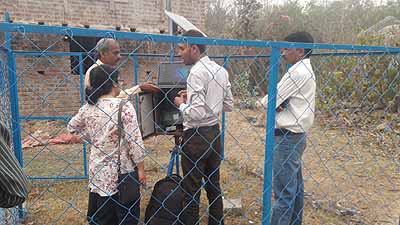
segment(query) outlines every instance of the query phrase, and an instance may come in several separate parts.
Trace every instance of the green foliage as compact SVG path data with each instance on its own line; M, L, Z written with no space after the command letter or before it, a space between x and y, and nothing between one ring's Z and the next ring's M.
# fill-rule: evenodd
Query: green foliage
M256 102L256 98L254 98L252 93L250 89L249 90L250 85L249 81L250 79L250 75L248 72L244 72L240 74L235 74L235 79L232 85L232 90L233 94L238 101L239 107L240 108L249 108L254 109L255 107Z
M267 3L262 5L256 0L234 0L231 7L221 6L223 0L217 0L216 6L207 15L206 21L212 21L213 25L207 25L207 32L215 37L237 38L243 39L281 40L288 34L295 31L304 30L310 32L317 42L332 43L347 43L369 45L379 45L400 46L400 38L397 33L389 34L362 35L364 31L388 16L393 16L400 20L400 0L392 0L380 5L371 0L362 1L354 0L331 1L323 5L311 1L305 5L295 0L288 0L281 4L272 5ZM318 108L325 112L355 108L368 112L378 109L386 109L394 112L400 108L397 106L400 92L400 60L398 55L371 56L321 57L312 57L318 84L319 96L317 100ZM261 92L266 91L266 82L262 82L265 76L265 72L251 66L243 65L233 72L248 70L234 76L236 97L238 96L242 105L250 108L252 103L248 101L251 95L253 78L260 87Z
M327 4L318 4L314 1L310 1L305 6L302 1L292 0L288 0L281 4L261 4L256 0L236 0L230 5L222 0L216 0L210 7L206 16L206 32L214 37L229 37L243 39L281 40L289 33L301 30L309 31L318 42L339 43L358 43L358 34L362 31L367 29L388 16L392 16L400 19L400 0L389 1L382 5L376 5L375 1L369 0L362 1L356 0L351 0L331 1Z
M373 111L377 109L386 109L394 112L390 107L395 98L400 92L400 60L399 56L393 56L388 55L384 56L357 56L318 58L312 59L318 66L314 67L317 78L317 84L319 88L319 96L317 99L317 107L324 112L331 110L354 108L362 109L367 112Z

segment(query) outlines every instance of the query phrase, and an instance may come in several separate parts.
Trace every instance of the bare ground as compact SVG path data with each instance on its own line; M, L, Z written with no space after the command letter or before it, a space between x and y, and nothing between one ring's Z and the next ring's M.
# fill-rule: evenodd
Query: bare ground
M303 157L304 165L305 195L304 224L397 224L400 216L400 179L399 134L370 130L355 129L350 127L334 125L321 117L314 126L308 137L308 145ZM227 212L225 224L261 224L264 157L264 148L265 128L254 127L249 121L249 117L257 115L255 111L246 110L227 114L227 130L225 142L225 159L222 164L221 173L221 181L226 200L241 198L243 207L241 215ZM26 205L28 213L26 224L85 224L88 191L87 180L69 181L50 181L32 181L32 190ZM24 149L24 160L27 173L31 176L83 176L83 159L82 146L78 144L62 145L43 146ZM169 157L169 151L173 146L173 138L166 136L158 136L146 140L146 147L151 151L146 161L146 170L149 184L153 184L165 175ZM38 130L46 130L50 135L65 132L63 123L56 122L40 123L24 124L24 137ZM142 191L142 217L151 192L150 188ZM203 193L201 211L202 224L206 224L207 218L205 193Z

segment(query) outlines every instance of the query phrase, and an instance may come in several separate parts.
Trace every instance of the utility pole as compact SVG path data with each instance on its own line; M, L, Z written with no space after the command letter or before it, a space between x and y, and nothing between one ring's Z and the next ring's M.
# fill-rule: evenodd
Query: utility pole
M169 16L168 19L168 33L169 35L173 35L173 22L171 18ZM171 43L170 46L170 62L173 62L174 60L174 49L175 47L173 43ZM166 10L170 12L172 11L171 2L173 0L166 0Z
M173 35L173 23L172 19L168 17L168 33L171 35ZM166 0L166 10L170 12L171 12L172 7L171 6L171 1L173 0Z

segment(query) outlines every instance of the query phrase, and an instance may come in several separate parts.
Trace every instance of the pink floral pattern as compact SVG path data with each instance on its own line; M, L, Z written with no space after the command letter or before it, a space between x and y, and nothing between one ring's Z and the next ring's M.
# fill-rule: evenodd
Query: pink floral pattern
M118 184L118 135L118 110L121 99L115 98L100 99L95 105L86 104L80 108L79 112L72 118L68 125L68 131L79 135L90 144L89 169L89 187L91 191L97 193L102 196L108 196L116 193ZM122 122L124 128L121 143L121 173L125 173L133 171L136 164L143 161L145 156L145 151L141 133L139 129L135 109L131 103L127 102L122 109Z

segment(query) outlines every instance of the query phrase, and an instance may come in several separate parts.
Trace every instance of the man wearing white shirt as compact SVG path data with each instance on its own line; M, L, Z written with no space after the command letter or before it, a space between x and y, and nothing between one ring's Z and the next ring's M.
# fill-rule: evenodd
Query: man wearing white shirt
M97 61L86 71L84 83L85 88L91 88L89 80L90 80L90 73L92 69L99 65L105 64L114 67L116 67L120 61L121 55L120 47L117 41L113 39L109 38L103 38L98 41L95 48L97 55ZM155 93L159 92L159 88L150 82L145 82L141 84L128 89L122 90L118 98L127 98L132 95L140 93L141 91ZM122 79L119 83L123 83Z
M283 57L287 63L292 64L288 71L282 78L278 84L277 97L277 107L275 137L275 145L273 161L273 183L274 199L275 199L271 221L271 225L297 225L302 224L302 218L304 203L304 184L302 174L302 155L306 145L306 135L313 123L314 119L315 106L316 84L315 76L310 61L309 57L312 53L312 49L294 48L284 48L281 51ZM308 32L299 32L288 35L284 41L293 42L314 43L313 37ZM265 96L261 101L264 107L267 108L268 96Z
M202 179L204 179L204 187L206 191L209 202L208 210L209 214L208 225L224 224L223 217L223 208L222 193L220 185L220 175L221 153L222 149L220 136L219 121L219 117L222 111L232 111L233 107L233 100L228 72L223 67L212 61L204 54L205 50L205 46L196 44L178 44L179 54L185 65L193 65L187 79L187 91L174 99L174 103L178 106L182 113L184 120L183 125L184 125L182 161L182 167L184 175L183 180L183 186L185 190L185 198L183 204L184 210L182 222L186 225L193 225L199 223L199 213L200 195L202 184ZM183 34L183 36L196 37L205 37L201 32L194 30L189 30Z

